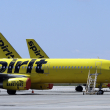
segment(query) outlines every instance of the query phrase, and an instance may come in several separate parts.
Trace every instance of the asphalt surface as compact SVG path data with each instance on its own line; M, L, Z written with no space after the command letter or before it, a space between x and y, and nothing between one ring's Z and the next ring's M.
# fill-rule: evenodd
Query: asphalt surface
M74 87L70 86L60 86L62 87L57 86L50 90L35 90L34 93L31 93L31 90L25 91L17 91L17 94L15 95L8 95L6 91L6 90L1 89L0 96L0 110L7 110L5 109L12 110L18 109L25 110L57 110L55 109L62 110L74 110L72 109L79 110L98 110L96 109L105 110L110 110L110 92L105 92L104 95L83 95L83 93L81 92L75 92ZM110 89L105 89L108 90Z

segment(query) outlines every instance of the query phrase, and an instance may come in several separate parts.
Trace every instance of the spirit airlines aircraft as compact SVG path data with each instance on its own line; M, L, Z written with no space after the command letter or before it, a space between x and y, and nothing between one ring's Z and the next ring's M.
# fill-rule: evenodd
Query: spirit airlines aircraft
M26 39L29 52L31 58L49 58L46 54L36 42L34 39ZM82 84L80 85L76 87L76 91L82 91L83 89L83 87L81 85L85 85L87 84ZM108 83L103 83L101 86L103 87L101 88L106 88L110 87L110 84ZM100 84L97 83L96 86L96 88L99 88L100 86Z
M45 58L37 59L36 58L30 59L23 59L19 58L21 59L0 59L0 88L2 88L7 89L7 93L10 94L15 94L16 92L16 90L20 90L37 89L43 84L50 83L86 83L89 70L90 70L91 73L95 73L96 69L97 69L98 74L98 78L97 83L103 84L101 83L106 83L110 82L110 74L109 76L110 68L110 62L109 60L97 59L49 59ZM3 46L4 42L2 41L0 41L0 46ZM34 46L32 43L30 46ZM37 48L36 51L38 51Z
M21 58L21 57L11 45L1 33L0 34L0 58ZM44 84L36 84L36 89L41 90L48 89L52 89L53 88L53 84L44 83L46 84L42 83ZM43 56L46 57L46 54L42 52L44 51L39 47L39 51L41 51ZM39 56L39 55L35 57L37 58L41 57ZM0 75L0 79L1 81L1 77ZM6 79L8 79L7 77Z

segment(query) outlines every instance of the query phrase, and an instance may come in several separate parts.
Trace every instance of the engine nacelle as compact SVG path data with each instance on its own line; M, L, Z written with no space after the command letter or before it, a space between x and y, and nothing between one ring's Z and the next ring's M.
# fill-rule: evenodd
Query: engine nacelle
M37 84L33 83L32 85L31 83L31 89L44 90L52 89L53 88L53 84L47 84L45 83L41 84Z
M30 89L31 85L31 81L30 78L9 78L11 79L4 80L3 83L3 89L14 90L26 90Z

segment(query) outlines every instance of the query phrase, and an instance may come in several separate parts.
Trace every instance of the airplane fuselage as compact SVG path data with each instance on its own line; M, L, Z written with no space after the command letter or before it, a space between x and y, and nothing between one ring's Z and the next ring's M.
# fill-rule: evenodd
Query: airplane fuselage
M20 74L25 75L31 79L31 83L86 83L87 81L87 80L89 69L91 74L96 72L96 69L98 74L97 83L109 83L110 81L110 62L109 60L99 59L0 59L0 73L11 74Z

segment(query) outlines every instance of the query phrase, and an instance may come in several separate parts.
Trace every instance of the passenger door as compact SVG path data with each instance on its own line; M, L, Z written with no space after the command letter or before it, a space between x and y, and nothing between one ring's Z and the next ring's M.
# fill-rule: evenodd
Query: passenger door
M44 74L49 74L49 70L50 64L45 64L44 67Z

